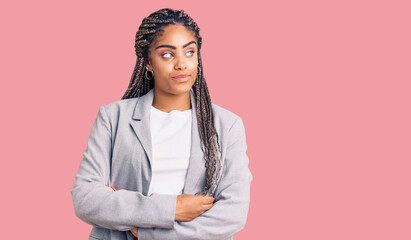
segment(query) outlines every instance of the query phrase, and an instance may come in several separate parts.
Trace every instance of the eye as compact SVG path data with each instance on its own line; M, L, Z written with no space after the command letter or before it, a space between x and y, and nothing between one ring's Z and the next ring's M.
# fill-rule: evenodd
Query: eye
M193 56L195 52L195 51L192 50L187 52L188 56Z
M160 56L167 58L172 57L172 54L170 53L165 53Z

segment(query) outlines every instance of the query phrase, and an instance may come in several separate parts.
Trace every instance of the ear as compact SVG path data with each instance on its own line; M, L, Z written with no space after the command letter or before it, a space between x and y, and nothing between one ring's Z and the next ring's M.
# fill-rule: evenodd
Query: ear
M153 71L153 68L150 60L147 60L145 66L148 67L148 71Z
M148 66L148 71L153 71L153 67L150 62L147 62L146 65L147 68Z

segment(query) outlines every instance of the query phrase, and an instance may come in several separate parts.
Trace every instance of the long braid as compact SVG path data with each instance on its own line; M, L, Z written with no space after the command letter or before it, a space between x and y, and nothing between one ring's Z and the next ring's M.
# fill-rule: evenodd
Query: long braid
M219 179L221 171L221 164L220 157L217 153L221 151L218 141L218 135L215 129L214 122L214 118L213 114L211 101L207 85L204 78L203 74L202 67L198 70L197 79L193 88L197 101L197 114L200 137L202 140L202 149L205 156L207 173L206 174L207 177L205 186L201 194L206 195L209 191L213 189L217 183L215 181ZM201 57L199 53L199 66L202 66Z
M221 161L220 157L221 151L219 143L219 138L214 123L214 117L212 109L212 104L207 85L204 77L201 57L200 52L202 39L199 33L199 28L192 18L187 15L182 9L181 11L165 8L157 11L144 18L136 34L135 41L135 48L137 57L137 61L128 87L122 99L139 97L144 95L154 87L154 81L148 80L145 76L147 71L144 67L148 60L148 50L150 45L156 38L166 25L180 23L188 29L194 32L196 36L198 45L198 69L196 79L192 88L197 104L197 112L198 126L202 150L203 150L206 169L206 179L204 189L198 194L205 195L210 195L215 188L218 180L221 174Z

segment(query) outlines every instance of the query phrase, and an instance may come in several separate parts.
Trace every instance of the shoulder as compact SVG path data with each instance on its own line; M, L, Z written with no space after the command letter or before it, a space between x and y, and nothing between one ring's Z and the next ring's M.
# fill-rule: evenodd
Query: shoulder
M238 127L242 128L243 126L242 118L238 115L218 105L213 103L212 105L214 117L214 120L216 127L222 128L221 130L229 131L233 128L238 128Z
M234 120L238 118L239 118L239 116L231 111L228 110L218 105L213 103L212 106L213 112L216 118L219 118L230 121L230 120Z
M127 99L122 99L117 101L111 102L100 107L100 111L101 111L109 117L115 115L117 115L121 113L127 113L132 114L138 98L131 98Z
M111 131L117 131L118 128L122 126L128 126L128 124L133 115L134 111L138 98L131 98L129 99L123 99L108 103L100 106L98 114L97 119L100 119L111 127Z

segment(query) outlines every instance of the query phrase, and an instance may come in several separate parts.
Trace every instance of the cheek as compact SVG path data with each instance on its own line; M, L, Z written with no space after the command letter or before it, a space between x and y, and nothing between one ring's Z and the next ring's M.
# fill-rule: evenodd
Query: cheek
M198 67L198 62L196 62L198 61L194 62L192 67L193 73L194 71L197 75Z
M173 66L171 62L158 62L152 67L155 68L155 75L159 77L166 77L170 75L170 74L173 70Z
M193 75L196 75L198 70L198 60L196 59L192 61L190 61L190 68L193 73L196 73Z
M192 71L196 71L197 69L198 62L197 59L193 60L188 62L189 66L189 67Z

